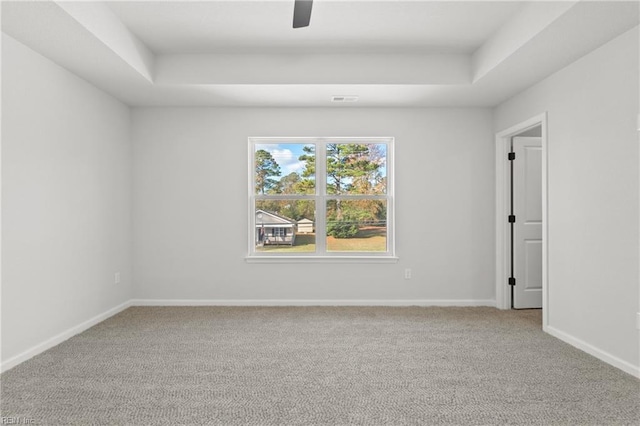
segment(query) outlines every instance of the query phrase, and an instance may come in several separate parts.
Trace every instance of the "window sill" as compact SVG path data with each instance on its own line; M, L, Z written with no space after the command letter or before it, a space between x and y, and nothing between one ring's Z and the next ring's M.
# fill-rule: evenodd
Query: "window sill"
M289 263L317 263L321 264L334 263L367 263L371 264L392 263L397 263L400 259L395 256L247 256L244 260L248 263L276 264Z

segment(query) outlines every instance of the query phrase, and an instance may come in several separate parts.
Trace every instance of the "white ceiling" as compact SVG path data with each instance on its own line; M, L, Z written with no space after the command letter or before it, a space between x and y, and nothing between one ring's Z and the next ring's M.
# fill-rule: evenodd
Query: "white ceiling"
M490 2L346 1L316 0L313 5L311 26L303 29L292 30L293 1L260 1L169 2L165 3L133 2L113 2L108 5L127 27L156 54L179 53L291 52L301 53L338 52L377 52L412 51L471 53L524 5L518 2Z
M293 0L172 2L168 1L113 2L11 1L2 2L2 31L131 106L330 106L335 107L494 106L638 24L640 16L638 1L437 1L315 0L309 28L292 29ZM331 104L331 95L358 95L359 102L351 104Z

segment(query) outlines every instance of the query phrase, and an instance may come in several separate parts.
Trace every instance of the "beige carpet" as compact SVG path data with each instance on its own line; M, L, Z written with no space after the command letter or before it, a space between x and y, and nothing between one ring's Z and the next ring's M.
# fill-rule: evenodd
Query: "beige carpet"
M500 311L489 308L431 308L331 307L289 308L237 307L138 307L129 309L1 375L1 416L33 419L33 424L174 425L315 425L395 425L466 424L640 425L640 381L542 332L540 311Z

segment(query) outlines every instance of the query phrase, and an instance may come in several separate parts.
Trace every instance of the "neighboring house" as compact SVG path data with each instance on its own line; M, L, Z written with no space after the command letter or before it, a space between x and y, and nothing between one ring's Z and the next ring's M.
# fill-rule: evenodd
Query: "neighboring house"
M314 231L314 224L312 220L306 218L300 219L297 224L297 232L300 233L313 233Z
M261 246L264 245L293 245L295 241L296 228L296 224L294 220L269 212L261 210L256 210L256 244Z

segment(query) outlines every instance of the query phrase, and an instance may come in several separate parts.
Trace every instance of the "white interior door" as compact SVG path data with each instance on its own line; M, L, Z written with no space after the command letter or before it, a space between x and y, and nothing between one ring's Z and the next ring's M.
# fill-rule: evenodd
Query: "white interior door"
M514 162L513 183L515 224L514 229L514 275L516 282L514 289L514 308L542 308L542 152L541 137L514 137L513 142L513 151L516 155Z

